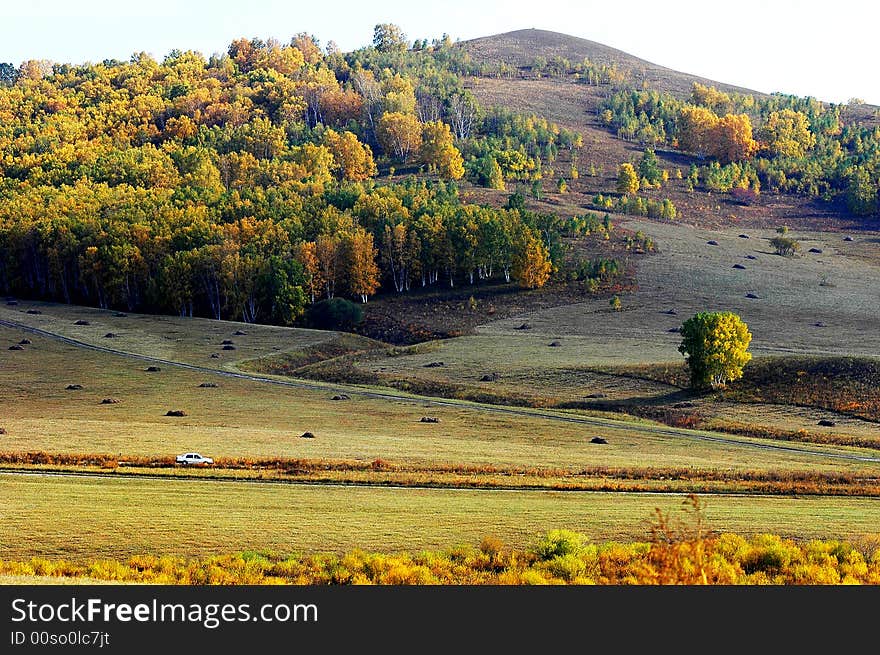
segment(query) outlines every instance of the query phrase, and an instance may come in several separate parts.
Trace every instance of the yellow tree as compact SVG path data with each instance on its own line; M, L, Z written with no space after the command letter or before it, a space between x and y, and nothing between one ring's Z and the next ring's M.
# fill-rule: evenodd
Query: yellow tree
M546 246L527 228L523 233L517 248L514 253L512 271L513 277L521 287L530 289L543 287L549 279L552 271L552 265Z
M306 290L309 294L310 302L315 303L316 292L320 290L323 285L320 276L319 262L316 253L316 242L301 242L295 253L295 258L302 265L306 286Z
M343 180L360 181L367 179L378 174L371 150L368 145L362 144L358 139L356 135L349 131L338 133L329 128L325 133L324 140L325 144L332 154L338 178Z
M757 145L752 136L752 128L750 118L745 114L727 114L719 119L713 128L710 140L711 144L710 154L723 163L739 162L749 158L757 149Z
M398 74L387 77L382 81L381 88L384 95L383 102L383 108L386 113L401 113L414 114L417 106L417 102L413 85L409 79Z
M372 235L359 226L347 239L346 247L347 261L347 277L349 290L352 294L360 297L362 303L366 303L369 296L374 294L379 287L379 268L376 262L377 253Z
M815 146L816 138L810 130L809 120L805 114L789 109L771 112L766 122L759 132L759 137L765 147L771 154L797 158L803 157L808 150Z
M620 165L618 169L617 191L624 194L636 193L639 189L640 185L639 178L632 164L627 162Z
M339 237L330 235L320 235L315 242L315 256L317 260L317 273L318 281L324 290L326 296L329 300L334 297L336 281L339 275L340 241Z
M463 159L459 150L455 147L450 127L441 121L433 121L423 124L422 129L422 135L421 158L423 162L435 168L440 176L454 180L461 179L464 174Z
M718 122L718 116L712 111L704 107L691 105L686 105L680 111L678 129L678 146L683 150L695 153L700 156L705 156L710 153L711 134Z
M414 153L418 151L422 143L422 132L420 123L414 115L397 112L390 112L382 115L377 124L376 135L380 145L385 153L401 161L407 162Z
M682 342L678 350L686 356L686 360L691 372L691 386L698 389L723 387L727 382L742 378L743 367L753 358L748 350L752 336L747 326L738 315L732 312L702 312L685 321L681 328Z
M320 96L319 103L324 123L329 125L344 126L350 121L360 119L364 109L364 98L356 92L339 88L328 90Z

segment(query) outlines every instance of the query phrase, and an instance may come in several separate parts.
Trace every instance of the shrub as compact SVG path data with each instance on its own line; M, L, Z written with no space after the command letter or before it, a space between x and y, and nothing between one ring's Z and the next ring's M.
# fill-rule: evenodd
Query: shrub
M784 256L793 256L800 251L800 244L796 240L782 236L772 238L770 243L774 248L777 254Z
M311 326L318 329L335 330L351 330L356 325L363 321L363 309L358 305L346 299L340 298L333 298L319 301L314 304L309 311L308 320Z
M557 529L548 532L535 547L535 553L540 560L547 561L568 555L577 554L583 547L585 539L583 535L569 530Z

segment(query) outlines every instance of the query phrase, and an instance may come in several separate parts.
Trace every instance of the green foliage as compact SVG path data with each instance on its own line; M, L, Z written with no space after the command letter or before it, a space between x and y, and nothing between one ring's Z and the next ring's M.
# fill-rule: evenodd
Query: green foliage
M752 359L748 349L752 336L746 324L734 312L702 312L685 321L681 328L682 342L678 349L684 355L691 374L691 386L695 389L718 388L742 377L743 367Z
M659 200L627 195L617 198L608 197L598 193L593 199L593 204L601 209L612 210L629 215L648 216L654 218L662 218L670 220L677 218L677 209L670 199Z
M360 305L343 298L329 298L315 303L310 309L308 315L310 325L318 329L349 331L363 321L363 310Z
M659 162L653 149L646 148L638 164L638 174L641 178L647 180L652 185L657 185L663 181L663 172L659 166Z
M505 207L509 210L513 210L522 211L526 209L525 202L525 196L518 190L509 196Z
M751 148L729 153L712 139L734 137L745 122L731 117L746 116L752 124L758 126L756 133L760 148L746 161L751 171L710 170L707 186L710 190L734 191L739 187L757 193L762 187L774 192L793 193L828 200L837 197L844 199L853 213L864 217L878 211L877 193L880 188L880 127L863 123L845 124L842 118L841 107L820 102L815 99L779 94L758 98L749 95L720 93L717 89L696 86L689 106L671 95L654 91L622 89L610 95L600 108L600 120L621 138L651 147L663 144L682 147L687 145L701 156L717 150L717 159L740 160ZM707 118L710 111L718 121L727 121L727 130L712 135L708 142L697 144L687 130L691 122L682 117L695 108ZM700 184L693 165L685 186L690 192ZM651 181L645 170L640 172L640 177Z
M586 541L585 537L580 534L569 530L561 529L555 529L548 532L534 547L534 551L539 560L546 561L570 555L577 555L582 549Z
M793 256L799 252L801 248L799 242L791 238L783 236L778 236L770 239L770 244L778 255L789 257Z

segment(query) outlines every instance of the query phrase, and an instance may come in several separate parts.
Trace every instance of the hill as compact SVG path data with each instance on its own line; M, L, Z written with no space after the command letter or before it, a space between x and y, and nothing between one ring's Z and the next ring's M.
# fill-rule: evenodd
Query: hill
M524 29L465 41L460 44L476 61L494 64L503 62L524 72L528 71L536 58L541 57L548 61L555 57L561 57L573 62L579 62L588 59L593 63L615 67L626 74L634 87L639 88L644 84L653 89L670 93L681 98L689 96L695 82L730 93L741 93L755 95L764 95L755 91L678 71L638 58L623 51L590 40L550 31L535 29Z

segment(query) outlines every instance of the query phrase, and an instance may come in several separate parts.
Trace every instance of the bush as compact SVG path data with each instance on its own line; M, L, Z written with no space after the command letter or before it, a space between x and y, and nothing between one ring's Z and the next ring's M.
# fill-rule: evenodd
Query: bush
M335 330L350 330L363 321L363 309L358 305L346 299L340 298L333 298L319 301L314 304L309 311L308 320L311 326L318 329Z
M575 555L579 553L583 547L585 539L583 535L577 533L569 530L558 529L549 531L541 540L535 548L535 553L540 560L547 561L569 555Z
M798 241L784 236L781 236L771 239L770 243L774 248L777 254L784 256L793 256L800 251L800 245Z

